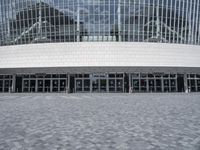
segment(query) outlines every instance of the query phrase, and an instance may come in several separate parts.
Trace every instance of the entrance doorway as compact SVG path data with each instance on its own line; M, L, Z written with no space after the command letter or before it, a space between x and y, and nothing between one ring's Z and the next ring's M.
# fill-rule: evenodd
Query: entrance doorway
M124 75L123 73L119 74L107 74L96 73L92 74L79 74L75 75L74 86L75 84L75 92L84 92L99 93L103 93L110 92L117 93L115 92L122 93L124 90Z
M177 78L177 84L178 92L184 92L184 75L180 74L182 75L179 74Z
M17 76L16 79L16 85L15 90L18 94L18 92L21 93L22 91L22 76Z
M51 82L50 80L45 80L45 92L50 92L50 88Z

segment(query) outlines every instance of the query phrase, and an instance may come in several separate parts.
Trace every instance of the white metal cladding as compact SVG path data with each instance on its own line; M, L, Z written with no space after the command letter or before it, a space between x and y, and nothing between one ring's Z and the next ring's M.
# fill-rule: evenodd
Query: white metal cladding
M175 44L153 43L148 43L116 42L79 42L77 43L59 43L35 44L12 46L0 47L0 68L24 68L57 67L128 67L126 66L133 67L200 67L200 53L199 46L185 45Z
M170 43L174 43L200 45L200 0L0 0L0 45L12 45L36 43L72 42L98 41L121 42L147 42Z

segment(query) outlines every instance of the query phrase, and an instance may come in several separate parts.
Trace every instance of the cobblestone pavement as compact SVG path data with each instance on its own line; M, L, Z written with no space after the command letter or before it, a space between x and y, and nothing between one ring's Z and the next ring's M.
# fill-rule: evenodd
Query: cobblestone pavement
M124 150L128 149L133 150L200 150L200 94L179 94L174 94L69 94L71 95L63 94L0 94L0 150L84 150L97 149L101 150L114 149Z

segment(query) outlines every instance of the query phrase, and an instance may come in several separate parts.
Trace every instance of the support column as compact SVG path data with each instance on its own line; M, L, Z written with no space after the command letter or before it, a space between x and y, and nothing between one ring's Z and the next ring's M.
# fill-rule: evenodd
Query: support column
M154 92L157 92L157 86L156 81L156 77L154 75Z
M53 81L51 77L50 82L50 93L52 93L52 87L53 89L52 85L53 87Z
M106 92L109 93L109 74L107 74L106 77Z
M117 83L116 74L115 77L115 93L117 93Z
M161 80L162 92L164 92L164 83L163 74L161 77Z
M119 0L118 5L117 16L118 14L118 38L120 39L118 39L120 43L121 39L121 0Z
M147 75L147 92L149 92L149 77Z
M178 74L176 74L176 92L178 92Z
M45 79L43 79L43 92L42 93L46 92L45 91Z
M24 91L24 79L22 77L22 94Z
M12 78L12 92L15 93L16 80L16 75L13 75Z
M168 81L169 79L169 92L171 92L171 78L170 75Z
M132 93L133 92L131 84L131 74L129 73L128 77L129 75L129 93Z
M76 78L74 80L74 89L73 93L77 93L77 92L76 88L77 90ZM81 81L82 81L82 80L81 79Z
M93 77L90 73L90 93L92 93L92 83L93 79L92 81Z
M139 93L141 93L141 72L139 75Z
M187 74L185 72L184 77L184 85L185 93L188 93L188 89L187 78Z
M197 82L197 78L195 73L195 91L198 92Z
M58 92L60 92L60 78L59 76L58 83Z
M77 14L77 31L76 29L77 36L76 34L77 38L77 42L80 42L80 11L79 4L79 0L78 1Z
M84 92L84 76L83 74L82 83L82 92Z
M122 82L122 86L123 90L122 88L123 92L123 93L127 93L128 91L125 90L125 74L124 72Z
M38 79L36 78L35 88L35 92L38 92Z
M4 90L5 86L4 88L5 84L5 78L4 80L5 76L4 75L3 81L2 79L3 83L3 89L2 90L4 94Z
M68 74L67 85L67 93L70 93L70 74Z

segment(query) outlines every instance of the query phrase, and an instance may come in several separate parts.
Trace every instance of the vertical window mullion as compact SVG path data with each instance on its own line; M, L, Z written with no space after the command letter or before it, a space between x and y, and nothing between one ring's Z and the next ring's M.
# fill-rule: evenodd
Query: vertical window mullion
M181 43L179 42L180 36L179 38L180 34L179 36L180 30L179 25L180 27L180 22L181 16L180 18L181 6L181 1L179 0L178 7L178 19L177 32L177 39L176 43Z
M173 24L174 22L173 27L173 43L175 43L175 39L176 33L175 34L176 30L176 23L177 19L178 19L180 18L176 18L176 14L177 8L176 9L177 5L177 0L173 0L175 1L174 13L174 17L173 22L174 20Z
M135 33L136 28L135 25L136 27L135 21L136 11L135 6L136 8L135 0L134 0L133 4L134 10L132 18L133 18L133 40L135 43L135 34L136 32Z
M148 15L148 21L147 21L147 40L149 40L150 35L149 34L150 33L150 8L151 8L151 5L150 5L150 0L148 1L148 14L147 15ZM147 42L148 42L148 41Z
M143 19L143 23L142 27L143 25L142 34L142 42L144 42L146 32L145 31L145 27L144 29L145 23L145 18L146 16L145 11L146 5L144 0L142 5L143 7L143 16L142 14Z
M182 21L181 28L181 43L180 41L181 45L185 40L185 38L183 34L184 34L183 31L184 31L184 27L185 15L185 5L186 1L181 2L183 3L183 7L182 5L183 9L182 7L182 13L181 17Z
M155 22L155 15L154 17L155 13L154 15L155 11L155 1L153 1L153 7L152 12L153 10L152 15L152 30L151 28L152 32L151 38L153 38L155 33L154 34Z
M199 26L198 31L198 40L197 44L200 45L200 17L199 17L198 16L199 21L198 22L198 28ZM200 0L198 3L198 8L200 8ZM200 16L200 13L199 11L198 14Z
M171 0L170 5L170 27L171 31L169 33L169 41L171 44L172 40L171 42L172 38L171 36L172 30L172 19L174 18L172 18L173 4L173 0Z
M139 0L138 7L138 37L137 42L140 42L140 31L141 33L140 28L140 21L141 13L140 15L141 9L141 1Z
M191 0L187 0L186 9L186 19L185 23L186 21L185 30L185 39L186 39L184 43L185 44L189 43L188 42L188 32L187 34L188 30L187 27L188 29L188 16L189 2Z
M196 18L196 22L195 31L195 35L194 40L195 40L194 44L197 44L197 39L198 31L198 27L199 13L199 0L197 0L197 5Z
M168 8L169 2L169 0L167 0L165 7L166 11L166 15L165 18L166 16L165 20L166 22L165 23L167 27L165 27L165 38L166 42L168 42L167 38L168 40L168 28L167 30L168 24L168 12L169 6Z
M131 19L130 14L130 0L128 0L127 5L128 3L128 7L127 20L128 18L127 23L127 33L128 37L127 41L130 42L131 41L130 38L130 33L131 35L130 28L130 17Z

